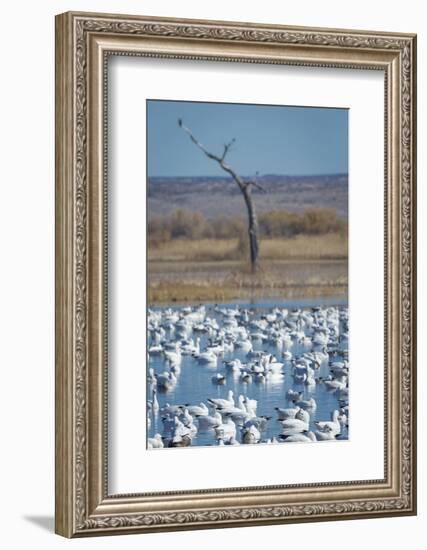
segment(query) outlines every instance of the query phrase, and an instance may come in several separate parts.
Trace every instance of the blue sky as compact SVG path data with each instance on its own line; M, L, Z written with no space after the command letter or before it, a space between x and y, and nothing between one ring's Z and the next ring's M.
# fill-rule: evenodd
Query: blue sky
M236 104L148 100L147 108L148 176L217 176L225 175L216 162L209 159L190 141L189 137L178 125L178 118L182 118L185 125L189 127L198 140L214 153L221 154L225 143L235 138L236 142L227 156L228 163L241 175L248 176L256 174L309 175L348 173L348 110L344 109L280 106L268 106Z

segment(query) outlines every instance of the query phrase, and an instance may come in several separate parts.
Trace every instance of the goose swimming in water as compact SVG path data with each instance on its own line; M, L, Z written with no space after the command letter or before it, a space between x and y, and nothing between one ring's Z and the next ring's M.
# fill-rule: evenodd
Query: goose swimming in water
M155 375L155 372L153 368L149 368L147 379L147 382L149 386L156 386L157 384L157 379Z
M156 345L153 345L148 348L148 351L149 355L161 355L163 352L163 346L160 344Z
M228 361L224 363L227 371L232 372L240 372L240 371L243 367L243 365L240 360L238 358L231 361Z
M267 428L268 421L272 418L268 416L263 416L261 417L253 417L249 419L245 422L245 427L248 428L252 426L255 426L260 432L264 432Z
M341 425L339 421L339 410L334 410L331 414L331 421L316 421L315 424L319 431L324 432L330 432L334 434L332 435L337 435L341 433Z
M326 388L333 391L340 390L346 388L346 382L342 382L336 379L337 378L332 378L330 379L323 379L323 382Z
M289 389L286 394L286 396L288 400L293 401L299 399L303 396L302 395L300 392Z
M246 383L251 383L252 381L252 375L251 373L247 371L243 371L240 375L240 381Z
M163 352L166 360L171 366L175 366L176 367L180 365L182 360L181 350L180 349L178 344L177 343L176 350L177 351L165 351Z
M177 381L177 379L173 372L169 372L165 371L165 372L156 376L157 380L157 386L159 389L167 391L172 389L175 385Z
M234 345L235 347L246 353L248 353L252 351L253 347L252 342L248 339L244 340L237 340Z
M152 394L152 409L154 413L156 413L158 412L160 407L159 404L157 397L157 393L156 389L153 389Z
M191 435L194 436L197 432L197 427L194 423L193 417L192 416L189 412L187 408L185 408L183 413L182 416L182 423L183 423L185 427L189 429Z
M258 430L256 426L252 425L253 426L243 428L242 433L242 440L244 444L255 444L259 442L261 437L260 431Z
M196 416L198 424L199 431L207 431L211 430L222 423L222 416L217 410L212 416L210 415Z
M308 424L309 424L310 420L310 415L308 411L300 407L295 416L295 418L303 421Z
M166 417L162 418L163 426L163 431L162 438L164 442L168 447L181 446L187 446L191 445L192 437L191 430L188 428L176 417Z
M170 416L172 417L178 415L182 413L183 409L182 405L171 405L167 403L162 407L160 408L160 412L161 416Z
M161 434L157 432L153 438L148 438L147 441L147 447L148 449L152 449L163 448L164 446Z
M313 432L310 431L308 432L297 433L286 437L284 439L285 442L310 442L317 441L315 434Z
M197 361L199 364L204 365L212 365L212 366L217 364L218 358L216 354L212 351L206 351L198 354L194 352L193 356Z
M317 430L314 432L317 441L323 441L336 440L336 435L332 429L327 427L326 427L322 430Z
M185 406L190 414L193 416L207 416L209 413L209 408L202 402L198 405L193 405L193 406L186 404Z
M225 445L262 443L324 441L348 437L349 414L348 409L350 367L348 360L348 311L346 307L336 306L287 310L282 308L265 306L248 309L221 307L214 311L210 305L203 308L175 307L167 309L159 308L148 310L147 426L147 448L158 448L160 439L165 447L218 444ZM316 399L322 412L326 403L332 401L337 402L338 418L315 424L310 418L316 409ZM164 391L170 392L170 400L182 400L164 404ZM268 422L272 413L276 412L280 424ZM158 413L164 426L158 435ZM284 402L291 403L283 408L274 406ZM215 384L215 392L209 393L209 385ZM251 382L261 382L264 386L247 385ZM230 387L240 399L228 393ZM310 433L307 426L315 426ZM208 367L208 372L197 365ZM286 387L282 376L286 375ZM220 359L224 353L225 363Z
M224 409L235 406L235 402L233 398L233 391L229 390L227 394L227 398L226 399L220 398L208 398L207 401L216 407Z
M255 413L256 412L258 403L256 399L251 399L246 396L245 398L244 396L244 402L247 410Z
M298 433L307 432L309 431L309 425L302 420L296 419L288 419L283 421L279 421L282 426L282 431L281 436L288 436L293 435Z
M284 408L274 407L277 412L278 416L278 420L284 420L291 419L295 418L295 417L297 413L300 409L299 407L295 408Z
M291 361L293 357L293 353L288 350L284 350L282 354L285 361Z
M346 388L338 389L335 394L337 397L339 401L347 401L349 398L349 389L348 387L344 387Z
M223 385L226 383L226 379L225 376L219 373L216 373L211 379L212 383L216 385Z
M196 337L196 342L195 344L193 340L183 342L181 346L181 354L184 355L188 355L199 354L200 352L200 337Z
M310 399L306 400L302 399L302 394L300 394L298 399L293 401L294 404L299 407L306 410L313 411L317 408L317 404L314 398L312 396Z
M222 423L214 427L215 434L216 438L220 438L224 440L224 442L228 442L232 438L236 438L236 425L232 419L228 414L225 414Z

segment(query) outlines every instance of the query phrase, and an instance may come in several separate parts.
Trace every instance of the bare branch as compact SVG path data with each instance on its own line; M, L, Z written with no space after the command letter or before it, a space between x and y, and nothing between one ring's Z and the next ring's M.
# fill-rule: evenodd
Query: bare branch
M207 156L212 159L218 161L216 162L221 163L222 159L216 155L215 155L207 150L203 144L197 140L191 131L187 126L185 126L181 118L178 121L179 126L188 134L192 142L200 148L205 154Z
M263 187L256 181L251 180L251 181L246 182L248 186L249 185L252 185L264 193L267 193L266 189Z
M221 159L223 162L227 154L230 150L232 146L235 142L235 138L233 138L229 143L225 144L224 145L224 149L223 154L221 158Z
M245 188L245 184L241 177L227 164L224 161L226 155L235 141L234 137L229 143L224 145L224 151L221 157L207 150L205 146L197 139L189 128L185 126L181 118L178 120L178 124L189 136L191 140L198 148L202 150L205 155L209 158L218 162L222 169L225 171L234 179L241 189Z

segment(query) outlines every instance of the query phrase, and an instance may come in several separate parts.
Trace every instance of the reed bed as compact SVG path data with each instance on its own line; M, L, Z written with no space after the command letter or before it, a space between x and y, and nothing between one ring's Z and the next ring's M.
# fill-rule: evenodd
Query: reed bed
M343 260L348 258L348 239L343 235L335 233L320 235L300 235L290 238L262 239L260 243L260 261L271 260ZM149 247L149 260L164 261L231 261L237 258L241 259L247 255L244 245L237 239L175 239L161 244L155 247Z

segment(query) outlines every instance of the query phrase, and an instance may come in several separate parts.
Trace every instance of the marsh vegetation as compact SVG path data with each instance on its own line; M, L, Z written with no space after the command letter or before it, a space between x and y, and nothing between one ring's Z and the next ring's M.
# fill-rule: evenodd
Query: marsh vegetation
M248 245L244 221L237 218L221 218L208 220L202 214L184 210L176 210L165 216L157 215L150 219L148 226L148 245L149 295L150 303L180 303L184 302L223 301L246 298L344 295L347 291L348 271L347 267L348 251L347 222L330 209L311 209L300 214L283 211L267 212L259 215L260 242L257 274L252 274L248 260Z

